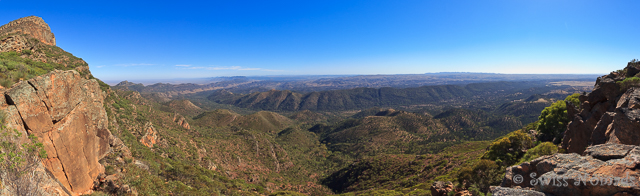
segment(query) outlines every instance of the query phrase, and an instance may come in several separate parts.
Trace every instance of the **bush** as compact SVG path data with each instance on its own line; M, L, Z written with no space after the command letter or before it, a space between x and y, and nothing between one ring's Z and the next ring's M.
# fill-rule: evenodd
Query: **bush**
M533 146L533 138L528 134L521 130L519 130L508 134L505 136L498 139L491 143L489 147L487 152L483 155L482 159L488 159L494 161L499 165L503 166L507 166L515 164L519 159L525 152L525 151Z
M14 83L11 79L5 78L1 79L0 80L0 85L1 85L6 88L10 88Z
M480 192L485 193L489 192L489 187L496 184L500 182L502 175L500 175L500 166L493 161L485 159L481 159L481 160L471 167L472 168L466 167L462 168L458 174L458 182L462 185L466 186L467 188L474 187L478 188Z
M627 78L622 81L619 81L615 83L620 86L620 90L624 92L625 91L632 87L636 87L640 86L640 78L638 77L629 77L631 78Z
M528 162L539 157L547 155L551 155L555 154L559 152L559 147L550 142L544 142L531 149L528 150L519 163Z
M565 100L565 101L569 101L570 102L579 109L580 107L580 103L579 98L580 94L576 93L575 93L571 95L566 97Z
M566 129L569 119L567 112L566 105L565 101L557 101L550 106L545 108L541 113L539 117L539 124L537 128L538 133L540 134L538 138L541 141L552 141L556 144L560 143L564 132Z
M32 53L32 51L30 50L22 50L22 54L25 55L31 55Z

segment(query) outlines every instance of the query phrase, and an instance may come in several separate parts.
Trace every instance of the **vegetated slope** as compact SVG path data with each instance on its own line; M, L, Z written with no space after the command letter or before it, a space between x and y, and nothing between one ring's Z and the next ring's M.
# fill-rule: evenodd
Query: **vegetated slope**
M184 101L161 103L155 99L148 99L136 92L124 90L113 90L107 85L98 81L100 88L105 94L103 106L107 116L109 129L115 138L112 143L114 151L98 161L104 168L104 174L100 174L94 191L113 194L168 195L264 195L283 190L291 190L313 195L331 194L331 190L321 184L322 179L353 164L355 159L363 155L399 157L404 161L387 163L393 172L397 171L399 175L384 173L369 178L388 178L398 182L412 179L411 170L404 169L414 154L436 152L446 146L460 143L464 138L455 135L440 120L424 114L390 110L381 111L371 115L362 115L362 118L346 120L336 125L311 125L318 122L327 123L324 117L310 111L304 111L290 115L293 119L271 112L264 111L243 115L223 110L200 113L192 120L189 115L195 115L201 111ZM15 82L32 77L53 69L77 69L86 78L92 78L87 69L83 69L84 62L54 46L34 44L33 50L25 49L1 53L8 81ZM317 93L318 99L308 99L310 105L366 107L382 99L381 89L361 89ZM275 91L244 101L268 105L273 102L272 108L288 108L280 105L294 105L286 101L303 103L303 97L289 96L294 92L279 92ZM425 90L425 93L437 100L454 101L460 96L473 96L464 91L457 92L458 86L442 86L447 92ZM193 126L187 128L173 121L176 112L185 114L187 122ZM365 184L390 184L376 180L368 181L364 180L348 190L359 190ZM403 92L398 94L411 102L420 93ZM336 175L338 179L352 179L355 175ZM333 103L333 97L341 97L345 102ZM456 166L442 166L448 171ZM45 57L48 63L37 60ZM17 34L11 40L24 35ZM402 187L414 185L403 183ZM390 152L398 155L383 155ZM388 167L384 164L376 168ZM423 173L433 171L424 169ZM93 96L100 99L104 96Z
M111 145L104 157L85 157L89 160L99 160L99 164L88 167L91 173L82 173L87 169L79 162L68 159L75 169L61 174L59 170L49 171L58 176L68 175L75 183L81 183L82 187L72 187L72 191L96 191L98 195L106 194L121 195L133 194L148 195L261 195L273 193L279 190L292 190L319 195L331 193L329 189L318 184L319 177L290 170L295 166L281 145L276 142L277 134L268 133L283 129L292 122L285 117L273 114L258 113L239 122L247 123L251 129L232 127L194 127L190 129L184 127L172 120L178 112L194 114L193 106L182 108L186 103L175 102L165 105L146 99L139 94L131 91L114 91L107 85L98 80L99 86L94 85L92 99L104 100L104 104L97 104L105 110L93 109L89 111L106 115L106 118L85 117L107 124L114 137L105 134L104 127L95 126L94 123L82 123L77 127L86 126L100 129L98 135L104 143L104 137L109 137L107 143ZM15 82L26 80L45 74L55 69L69 70L76 69L85 78L92 78L86 63L80 59L53 45L49 45L32 36L34 32L12 30L6 34L4 25L0 30L0 79L3 86L10 87ZM103 148L98 144L82 147L76 147L94 136L73 137L73 132L64 132L72 135L63 135L65 140L74 141L74 150L85 150L85 155L91 155L90 150L100 147L102 154ZM21 89L39 88L28 97L31 101L53 96L48 94L35 94L41 92L44 84L34 83L30 79L30 85L25 81L19 82ZM52 107L64 106L64 99L49 100L58 105L52 106L46 101L41 102L43 106L37 110L27 109L23 111L47 117L47 109L43 109L45 104ZM57 90L71 90L68 95L77 95L82 88L71 88L68 84L54 83ZM54 120L53 123L63 124L86 118L75 118L71 120ZM41 121L29 119L29 123L51 124L53 120ZM17 182L3 180L3 189ZM73 109L71 116L82 115L81 109ZM47 76L38 80L50 79L56 81L69 78L56 78ZM25 105L32 108L36 104L13 103L9 101L7 103ZM23 126L23 122L15 120L15 115L11 115L11 120ZM49 156L67 156L60 151ZM47 164L53 164L56 157L48 159ZM62 190L56 193L63 195L70 192ZM74 79L79 80L76 72L65 72L74 74ZM3 165L11 159L2 159ZM21 24L31 24L31 19ZM85 83L77 82L73 85L81 85ZM77 176L86 177L78 181ZM32 175L38 175L46 172L38 172ZM54 188L50 183L45 187ZM15 97L10 97L15 101L20 100ZM92 100L92 104L102 102ZM88 133L94 133L90 129L86 129ZM63 181L57 182L61 188ZM22 134L25 141L28 135ZM42 127L30 126L31 129Z
M162 104L171 108L175 111L183 115L188 116L195 116L205 111L201 108L195 105L191 102L188 100L174 100L167 102L166 102Z
M313 112L309 110L304 110L293 113L289 117L290 119L295 120L302 123L306 123L311 124L309 123L319 122L327 120L327 117L319 113Z
M272 133L276 133L293 124L292 120L279 114L273 112L263 111L257 112L253 114L243 116L224 109L221 109L210 112L206 112L194 118L194 125L210 127L217 127L234 126L248 129L261 130Z
M230 104L239 107L257 110L286 111L308 110L315 111L334 111L360 109L375 107L404 106L427 104L439 104L443 103L463 105L477 102L479 106L490 105L497 101L502 102L525 98L533 94L547 92L554 89L567 88L555 86L546 86L544 81L535 81L531 82L506 82L476 83L463 86L450 85L428 86L401 89L395 88L360 88L314 92L303 94L286 90L282 91L276 90L246 94L234 94L227 91L221 91L211 94L208 99L217 103Z
M333 173L322 181L336 193L352 192L359 194L380 194L384 189L393 190L394 194L407 195L431 195L429 191L432 182L438 179L436 177L445 178L456 173L461 167L470 165L483 155L490 142L483 141L479 142L468 142L462 143L446 148L439 153L435 154L418 155L398 154L384 154L360 159L352 164Z
M128 174L141 176L124 177L123 181L134 185L141 194L165 195L178 193L192 195L231 195L236 194L249 195L268 194L283 190L289 190L316 195L331 194L330 190L318 183L320 177L325 175L318 165L324 165L328 152L310 132L304 132L299 136L292 136L282 131L295 124L294 121L276 113L263 111L248 115L240 115L227 110L217 110L200 114L193 120L187 118L192 129L186 129L171 120L176 111L163 111L166 105L146 99L137 92L117 90L109 95L106 105L111 123L116 135L120 136L131 151L134 157L148 166L148 170L127 166ZM314 167L307 166L310 159L317 159ZM305 149L303 154L293 153L292 149ZM153 146L145 146L146 138ZM108 162L118 162L109 158Z
M520 118L524 125L538 120L539 112L549 105L557 100L556 98L551 98L547 96L539 94L535 94L526 99L522 101L516 101L505 103L496 108L494 112L501 115L509 115L514 116Z
M497 116L481 111L475 111L463 109L453 109L433 117L428 115L403 111L398 111L391 109L384 110L373 108L354 115L359 118L351 118L332 125L320 123L310 128L309 131L319 134L329 149L333 151L339 151L356 157L371 156L382 153L397 154L420 154L437 152L444 147L463 141L476 140L488 140L496 138L521 127L522 123L517 118L508 116Z
M331 150L344 152L356 156L373 155L381 153L425 153L420 151L426 149L422 147L432 141L436 141L436 138L449 137L449 131L438 121L422 115L401 111L396 111L384 116L368 116L361 119L348 119L334 126L323 132L319 132L323 136L323 142L326 143ZM319 126L311 129L315 132L323 125L318 125Z
M518 118L511 116L502 116L496 115L480 110L452 109L435 116L434 118L440 120L453 134L458 136L460 139L471 140L480 140L493 139L503 135L511 131L522 127L523 123Z

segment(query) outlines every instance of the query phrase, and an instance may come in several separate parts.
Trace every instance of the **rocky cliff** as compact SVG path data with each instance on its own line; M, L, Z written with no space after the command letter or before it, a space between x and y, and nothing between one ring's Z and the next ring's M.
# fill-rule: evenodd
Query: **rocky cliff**
M609 143L636 145L640 145L640 106L640 89L636 88L637 83L630 80L624 81L629 78L630 79L640 73L640 62L630 62L625 69L615 72L609 74L598 78L592 92L579 96L581 104L578 106L568 103L568 115L571 120L564 135L562 146L570 153L583 153L587 146Z
M640 74L640 62L634 60L628 63L626 68L619 70L598 78L592 92L579 95L580 105L576 106L567 101L567 113L570 121L564 134L561 146L568 153L544 156L531 161L507 168L506 174L500 187L492 187L493 195L640 195L640 138Z
M42 18L35 16L30 16L22 18L10 22L0 27L0 37L12 34L27 34L37 39L43 43L49 45L56 45L55 37L51 31L49 26Z
M104 93L99 87L98 83L95 79L89 80L82 78L79 73L73 70L67 71L56 70L44 75L33 78L13 85L11 89L3 89L0 103L10 121L10 125L23 132L37 136L39 141L43 143L48 156L42 160L45 167L51 174L69 192L75 195L90 192L98 175L104 172L104 168L98 161L110 151L110 146L115 139L107 128L107 116L103 107Z

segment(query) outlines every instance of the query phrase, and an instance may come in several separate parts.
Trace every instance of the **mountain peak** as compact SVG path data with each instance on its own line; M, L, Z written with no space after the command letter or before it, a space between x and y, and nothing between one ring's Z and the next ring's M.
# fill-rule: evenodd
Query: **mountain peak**
M48 45L56 45L55 37L50 28L48 24L44 22L42 18L35 16L28 16L10 22L0 27L0 37L3 37L2 41L4 41L4 37L8 35L17 34L27 34L37 39L41 42Z

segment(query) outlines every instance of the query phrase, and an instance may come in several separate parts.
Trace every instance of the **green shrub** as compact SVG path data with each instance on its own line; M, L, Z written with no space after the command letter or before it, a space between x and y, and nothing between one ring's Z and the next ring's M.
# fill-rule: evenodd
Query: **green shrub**
M522 130L518 130L510 133L505 136L498 139L491 143L489 147L487 152L483 155L482 159L487 159L495 161L499 165L504 166L508 166L517 163L520 157L524 154L526 150L532 147L534 138L533 138Z
M565 101L569 101L569 102L573 103L573 105L579 108L580 108L580 103L579 98L580 94L576 93L575 93L571 95L566 97L565 100Z
M567 113L566 104L564 101L557 101L550 106L545 108L541 113L539 117L539 124L537 128L538 133L540 134L538 139L541 141L552 141L557 144L560 143L564 132L569 121L569 118Z
M636 87L640 86L640 78L638 77L631 77L627 78L622 81L615 82L620 86L620 90L624 92L625 91L631 87Z
M531 149L528 150L521 160L520 163L527 162L542 156L547 155L551 155L559 152L559 147L550 142L544 142Z
M15 83L11 80L13 79L3 78L1 79L0 80L0 85L1 85L6 88L9 88Z
M486 193L489 191L489 187L496 184L500 182L502 175L500 175L500 169L502 168L493 161L485 159L481 159L480 161L475 164L471 167L464 167L459 171L458 176L458 182L468 188L473 187L477 187L479 190L479 192Z

